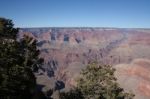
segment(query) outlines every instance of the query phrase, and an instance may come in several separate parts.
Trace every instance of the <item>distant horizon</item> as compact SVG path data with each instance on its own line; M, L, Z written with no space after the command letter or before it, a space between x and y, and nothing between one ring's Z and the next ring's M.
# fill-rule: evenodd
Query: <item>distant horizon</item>
M88 27L84 26L86 27L82 26L75 27L73 26L74 27L69 26L63 27L57 26L59 27L52 27L50 26L44 27L40 26L42 27L14 27L17 28L23 28L21 29L30 28L102 28L106 29L104 28L108 29L106 28L110 29L108 28L112 29L110 28L115 29L150 29L150 28L146 28L138 27L132 28L126 27L128 28L124 27L123 28L121 27L91 27L93 26L90 27L86 26Z
M0 10L0 17L4 17L13 20L15 27L22 27L20 28L27 27L107 27L128 28L150 28L150 0L10 0L1 0L0 3L1 3Z

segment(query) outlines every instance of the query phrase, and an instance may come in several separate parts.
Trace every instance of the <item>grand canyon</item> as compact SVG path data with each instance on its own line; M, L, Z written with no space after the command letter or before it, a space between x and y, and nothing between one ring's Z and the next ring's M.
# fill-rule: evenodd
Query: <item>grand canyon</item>
M79 75L81 70L85 68L87 64L93 61L96 61L101 64L108 64L112 66L116 69L115 75L121 87L122 87L127 91L132 91L135 95L135 99L150 99L150 41L150 29L134 28L100 28L80 27L68 28L66 27L62 28L53 27L49 28L21 28L18 35L18 38L22 38L24 34L32 37L37 40L37 47L40 51L40 57L44 58L44 63L40 70L35 73L37 79L36 79L39 85L44 85L41 89L43 91L50 89L55 84L54 81L57 80L58 84L60 90L68 90L76 85L76 80Z

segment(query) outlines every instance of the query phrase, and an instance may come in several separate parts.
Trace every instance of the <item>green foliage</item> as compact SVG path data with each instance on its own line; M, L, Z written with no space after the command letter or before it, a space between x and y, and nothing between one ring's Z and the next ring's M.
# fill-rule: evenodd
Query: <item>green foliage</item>
M89 64L86 69L85 69L81 72L81 76L78 80L77 83L78 81L77 85L78 92L74 92L72 94L72 91L64 94L63 96L66 97L71 97L69 98L65 98L68 99L100 99L131 99L135 96L131 93L128 93L124 92L123 88L119 87L119 83L118 85L117 80L114 75L115 69L108 65L100 65L95 62L94 62L90 64ZM83 96L83 98L74 98L72 97L74 93L78 93L79 92L81 92Z
M0 18L0 37L3 38L1 37L8 38L13 38L13 40L16 36L17 31L18 33L18 29L12 27L15 25L12 23L12 20L3 18Z
M61 92L60 95L61 99L83 99L83 96L80 90L76 89L73 89L68 92Z
M36 48L36 41L33 39L26 36L18 42L15 37L16 37L18 30L14 28L13 29L13 24L11 20L0 18L0 40L1 38L0 47L0 90L0 98L9 99L31 99L31 98L35 92L36 85L36 81L35 77L33 73L34 68L38 66L43 63L42 62L38 57L39 52Z

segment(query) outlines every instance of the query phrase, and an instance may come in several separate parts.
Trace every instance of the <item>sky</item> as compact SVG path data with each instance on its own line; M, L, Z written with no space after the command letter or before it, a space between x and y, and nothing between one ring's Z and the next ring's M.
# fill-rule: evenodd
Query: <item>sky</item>
M0 0L0 17L6 17L4 18L12 19L15 25L15 27L108 27L129 28L150 28L150 0Z

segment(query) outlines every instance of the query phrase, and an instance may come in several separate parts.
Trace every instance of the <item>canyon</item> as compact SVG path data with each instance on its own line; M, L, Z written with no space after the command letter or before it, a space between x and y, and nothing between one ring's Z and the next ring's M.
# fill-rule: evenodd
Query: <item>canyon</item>
M80 71L86 67L86 65L94 61L96 61L101 64L107 64L113 66L116 70L115 76L116 76L121 87L122 87L127 91L132 91L136 95L134 99L150 99L150 59L150 29L143 29L135 28L131 29L127 28L107 28L75 27L59 27L53 27L49 28L21 28L17 37L22 39L23 35L27 35L37 40L37 47L40 51L40 57L44 59L44 64L37 73L35 73L37 80L38 84L43 86L41 90L46 91L51 88L57 84L59 90L68 90L76 85L76 80L80 73Z

